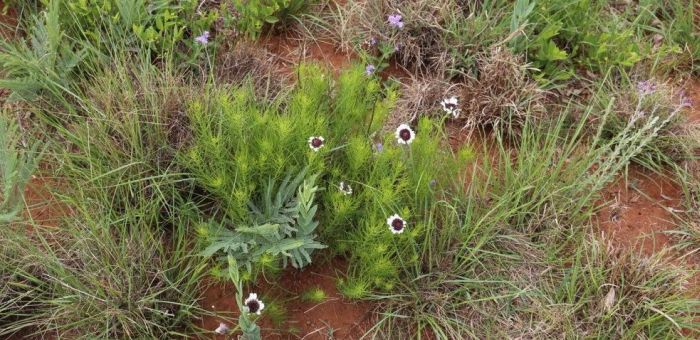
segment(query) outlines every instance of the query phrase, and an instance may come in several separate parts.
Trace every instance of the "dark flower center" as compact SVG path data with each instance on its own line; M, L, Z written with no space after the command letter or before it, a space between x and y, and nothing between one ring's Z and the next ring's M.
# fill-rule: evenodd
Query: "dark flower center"
M406 141L410 140L411 136L411 134L410 130L406 129L402 129L401 131L400 129L399 135L402 140Z
M457 105L453 103L446 103L445 106L448 110L455 111L453 110L457 109Z
M398 219L394 219L391 224L392 228L396 231L400 231L404 228L404 224L403 220L396 218Z
M318 148L322 146L323 145L323 141L321 139L317 138L313 138L311 142L311 144L314 148Z
M259 302L256 300L250 300L246 305L248 308L250 313L255 313L259 310L260 306Z

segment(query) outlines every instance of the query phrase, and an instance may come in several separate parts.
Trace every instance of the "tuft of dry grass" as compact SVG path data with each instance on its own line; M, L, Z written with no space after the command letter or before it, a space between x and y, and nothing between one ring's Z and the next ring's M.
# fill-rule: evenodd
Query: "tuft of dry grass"
M276 98L291 81L289 75L285 72L281 72L277 63L277 56L260 47L244 42L239 42L229 50L219 53L216 58L215 81L221 84L227 84L240 85L249 80L251 81L257 96L268 100Z
M395 57L401 65L415 74L436 73L446 69L453 63L448 49L444 47L449 44L444 40L448 37L445 33L448 19L453 15L457 7L456 3L451 0L421 1L393 0L378 0L376 1L348 1L344 6L339 6L330 24L334 29L328 30L335 34L335 38L346 50L351 50L358 46L367 46L366 42L373 38L378 41L387 42L398 47ZM399 30L390 27L387 21L387 16L399 13L404 19L405 27Z
M584 242L590 247L581 251L574 262L563 272L564 276L558 279L555 285L543 289L553 291L545 295L530 294L527 306L511 320L515 323L507 328L511 338L535 338L542 337L565 338L581 336L594 338L601 337L625 338L635 335L645 334L651 337L680 337L685 327L692 324L692 319L698 308L698 301L687 297L689 280L691 273L671 263L667 253L656 254L647 257L632 249L616 247L607 241L592 239Z
M419 78L413 78L403 86L402 94L388 122L391 127L397 123L414 121L423 115L432 115L445 116L440 107L440 100L453 96L458 97L461 114L455 120L467 130L472 131L478 129L501 126L509 126L517 130L529 118L540 118L544 113L544 92L527 75L527 67L521 60L506 49L496 47L478 57L478 76L470 77L458 83L449 83L439 76Z
M543 92L534 81L527 76L527 67L520 58L512 54L509 50L499 47L491 49L487 54L477 57L479 69L477 77L466 79L461 96L463 114L460 119L463 123L465 128L471 130L485 126L496 127L505 124L517 128L522 127L527 117L538 118L544 113L543 98Z

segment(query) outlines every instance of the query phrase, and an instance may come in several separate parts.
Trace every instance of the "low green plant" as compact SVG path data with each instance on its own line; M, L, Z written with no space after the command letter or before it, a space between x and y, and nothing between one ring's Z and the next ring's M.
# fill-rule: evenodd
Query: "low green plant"
M288 175L278 187L270 181L267 186L261 204L257 205L251 201L250 210L254 224L250 226L238 225L231 230L220 226L216 229L210 226L210 231L203 231L207 236L207 242L211 244L204 250L202 255L208 257L223 254L221 259L230 262L230 258L235 259L237 265L242 266L252 273L252 266L258 263L263 256L267 255L276 258L281 257L285 268L288 262L295 268L301 268L311 263L311 255L317 249L326 248L321 243L315 240L316 236L315 232L318 222L314 220L317 208L314 202L315 194L318 189L315 185L316 175L305 179L306 172L302 171L293 180Z
M265 25L278 25L283 24L304 11L311 1L305 0L262 0L258 1L240 0L233 1L235 7L238 12L237 24L240 30L246 34L252 39L256 39L262 32Z
M540 70L537 77L544 81L566 80L575 74L575 67L582 66L594 72L601 73L607 71L610 67L629 68L641 60L642 48L641 43L636 40L627 16L617 15L609 9L607 1L599 0L572 0L570 1L539 1L529 17L533 25L529 28L532 32L526 47L534 67Z
M210 101L194 101L189 110L194 131L193 142L181 155L180 162L191 170L197 183L208 190L215 199L216 206L235 227L225 229L223 238L215 239L212 248L204 254L211 255L222 249L236 250L227 239L243 242L249 229L239 226L256 225L276 231L275 225L265 225L278 211L262 208L258 202L267 202L264 206L281 207L284 201L272 197L291 197L290 193L272 194L271 185L260 188L260 184L282 176L286 173L308 167L309 172L318 174L321 188L325 188L319 202L320 235L337 251L350 257L351 267L345 286L390 289L399 281L401 262L411 263L417 259L416 239L427 237L423 220L431 209L443 190L460 187L454 174L472 156L468 148L455 155L441 143L443 133L439 122L423 119L416 126L417 138L408 145L397 143L396 132L383 132L381 127L396 97L391 89L383 96L377 79L367 75L359 65L341 74L333 88L328 77L315 66L304 65L299 68L299 83L290 96L272 104L255 102L250 87L240 87L229 93L215 93ZM403 235L392 234L386 220L396 213L411 224ZM317 151L309 144L314 136L324 137L324 143ZM264 247L250 250L254 258L265 252ZM301 184L303 174L293 182ZM242 265L244 260L235 258Z
M11 222L16 219L22 207L24 190L32 175L40 158L39 142L32 143L27 149L21 149L19 143L21 136L16 122L8 119L3 112L0 116L0 183L2 186L2 191L0 191L0 225Z
M52 99L64 105L72 105L71 101L79 100L79 81L84 77L98 73L115 58L128 54L136 59L160 60L176 60L178 64L198 63L204 48L202 43L195 41L195 37L208 30L219 15L215 10L203 12L195 11L200 1L144 0L115 1L46 0L25 14L28 18L20 22L20 26L27 34L26 38L15 41L0 40L0 68L3 72L0 87L11 90L11 99L37 100L39 95L51 94L40 99Z
M208 31L213 22L218 18L218 10L201 10L201 2L196 0L175 1L171 0L87 0L60 1L63 11L71 14L64 17L63 23L68 27L69 35L87 41L101 52L111 54L114 50L131 46L145 49L141 53L152 51L163 58L179 57L187 61L195 60L198 50L194 37ZM179 47L186 47L186 51L179 51ZM52 0L47 3L57 2ZM176 53L179 55L167 55Z
M320 303L326 300L327 299L327 295L325 291L320 287L313 287L309 289L302 293L301 299L306 302L315 303Z
M87 49L67 36L61 19L64 13L61 9L58 1L53 1L47 6L46 10L31 16L26 41L17 43L12 41L0 40L0 69L3 73L0 83L0 88L11 89L10 99L37 100L39 95L48 95L55 98L65 95L71 96L71 80L75 77L78 66L86 57Z

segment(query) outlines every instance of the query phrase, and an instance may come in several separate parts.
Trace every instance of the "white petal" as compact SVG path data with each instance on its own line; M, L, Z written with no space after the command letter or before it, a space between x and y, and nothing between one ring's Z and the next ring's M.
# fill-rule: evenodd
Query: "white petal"
M247 303L253 300L257 300L257 294L255 293L250 293L248 297L244 302L244 304L249 304Z
M220 325L216 328L215 333L220 334L225 334L231 329L224 323L220 323Z

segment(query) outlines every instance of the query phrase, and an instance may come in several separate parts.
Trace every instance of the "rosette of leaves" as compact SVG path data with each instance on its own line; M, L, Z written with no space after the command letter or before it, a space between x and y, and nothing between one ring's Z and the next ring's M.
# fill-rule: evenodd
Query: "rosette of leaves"
M253 225L240 225L229 228L216 222L210 222L210 245L202 252L206 256L219 255L222 262L227 264L229 255L234 259L239 267L245 266L250 273L253 264L257 263L264 254L282 258L284 268L290 263L296 268L301 268L311 263L311 253L326 246L317 241L315 231L318 224L314 219L317 209L314 199L318 188L315 184L317 174L305 179L306 170L303 170L293 178L288 174L278 186L273 179L268 182L259 201L248 204Z

